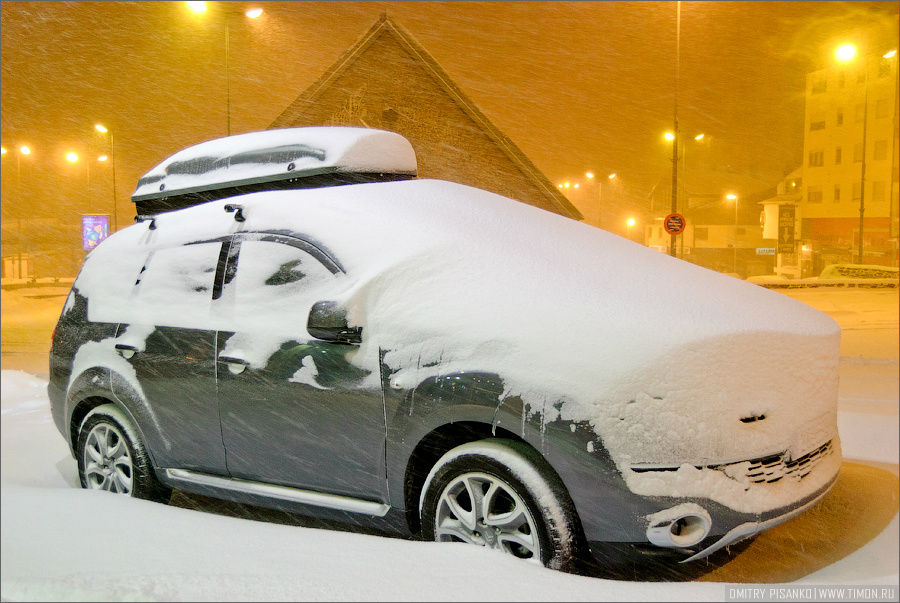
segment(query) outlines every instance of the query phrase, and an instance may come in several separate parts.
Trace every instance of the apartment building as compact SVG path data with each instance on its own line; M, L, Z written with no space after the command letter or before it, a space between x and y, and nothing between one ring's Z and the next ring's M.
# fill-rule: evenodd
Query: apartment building
M860 262L860 208L863 207L861 263L897 266L898 200L898 59L895 52L883 55L859 56L846 64L808 74L806 84L804 153L801 174L802 190L797 211L801 227L798 244L810 257L810 272L817 275L827 264Z

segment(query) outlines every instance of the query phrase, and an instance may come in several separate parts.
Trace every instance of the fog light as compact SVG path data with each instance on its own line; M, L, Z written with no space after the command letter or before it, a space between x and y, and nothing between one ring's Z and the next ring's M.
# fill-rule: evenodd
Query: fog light
M701 507L693 503L685 503L675 507L656 513L648 517L649 523L646 534L649 541L656 546L675 548L683 548L695 545L703 540L709 533L711 526L711 520L709 514Z

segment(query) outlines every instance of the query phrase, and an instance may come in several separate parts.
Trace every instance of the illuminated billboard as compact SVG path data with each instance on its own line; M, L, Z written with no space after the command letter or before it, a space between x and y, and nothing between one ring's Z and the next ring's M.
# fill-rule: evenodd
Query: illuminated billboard
M89 251L95 248L102 241L109 236L109 215L88 214L90 215L82 215L82 235L83 249Z

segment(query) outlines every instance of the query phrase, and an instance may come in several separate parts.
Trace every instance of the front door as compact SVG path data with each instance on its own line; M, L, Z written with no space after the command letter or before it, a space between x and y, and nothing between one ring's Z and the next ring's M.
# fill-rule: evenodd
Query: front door
M377 371L377 358L361 358L359 346L314 340L306 331L307 316L314 302L333 299L347 286L348 278L334 262L299 238L245 234L235 236L221 302L227 306L233 330L217 332L217 373L219 406L229 473L234 477L374 500L386 499L384 456L385 428L382 396Z

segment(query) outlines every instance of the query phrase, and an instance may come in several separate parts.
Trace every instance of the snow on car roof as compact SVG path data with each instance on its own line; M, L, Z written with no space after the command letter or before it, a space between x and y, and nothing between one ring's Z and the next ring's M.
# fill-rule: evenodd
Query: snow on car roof
M267 181L292 179L332 172L379 173L415 175L417 170L416 156L409 141L397 133L369 128L343 127L305 127L261 131L231 136L208 141L186 148L169 157L142 176L132 197L134 202L199 191L246 185Z

